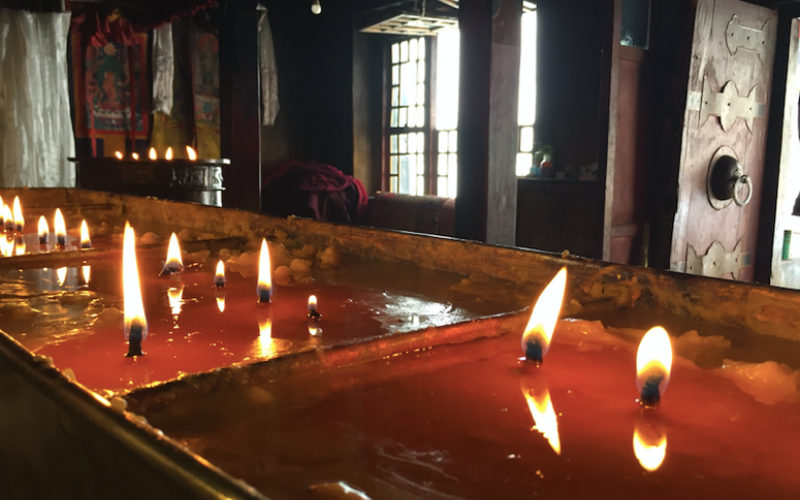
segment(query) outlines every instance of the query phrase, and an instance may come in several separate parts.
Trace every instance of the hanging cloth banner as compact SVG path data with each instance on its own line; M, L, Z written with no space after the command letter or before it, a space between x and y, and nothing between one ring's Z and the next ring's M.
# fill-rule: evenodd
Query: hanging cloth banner
M166 23L153 30L153 50L152 54L153 62L153 111L161 112L168 115L171 111L173 104L173 84L175 72L175 65L172 24Z
M146 139L148 135L149 99L149 86L147 80L147 33L134 33L130 24L118 14L111 14L105 17L96 12L74 18L72 29L72 56L73 68L76 138L91 138L92 156L98 156L97 139L104 139L104 156L113 156L115 150L125 151L125 138L131 141Z
M267 12L262 12L259 22L259 59L261 76L260 80L263 111L263 125L274 125L279 110L278 89L278 79L273 40Z

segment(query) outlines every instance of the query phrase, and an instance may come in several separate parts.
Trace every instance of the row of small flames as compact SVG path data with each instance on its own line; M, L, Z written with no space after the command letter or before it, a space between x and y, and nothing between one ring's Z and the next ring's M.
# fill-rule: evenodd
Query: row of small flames
M197 161L197 154L193 148L187 145L186 148L187 158L192 161ZM158 155L156 149L152 146L149 150L148 156L150 160L158 160ZM172 147L168 147L163 158L169 160L173 160L173 152ZM125 154L120 151L115 151L115 157L121 161L125 158ZM134 160L139 160L139 154L135 152L132 152L130 158Z

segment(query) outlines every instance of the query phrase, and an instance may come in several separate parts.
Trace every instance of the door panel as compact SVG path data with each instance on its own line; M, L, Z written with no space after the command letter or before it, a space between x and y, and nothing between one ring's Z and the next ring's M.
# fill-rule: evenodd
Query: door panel
M726 252L732 252L743 238L742 268L732 276L741 280L752 280L757 235L766 139L767 117L774 53L777 15L773 10L734 0L698 0L688 80L687 106L684 115L680 167L678 178L678 204L673 225L670 262L671 269L701 274L700 269L686 267L689 244L697 255L704 256L715 241L721 243ZM716 153L723 147L732 151L753 183L752 198L746 206L740 207L733 203L712 205L707 190L709 166ZM739 193L747 193L744 187Z

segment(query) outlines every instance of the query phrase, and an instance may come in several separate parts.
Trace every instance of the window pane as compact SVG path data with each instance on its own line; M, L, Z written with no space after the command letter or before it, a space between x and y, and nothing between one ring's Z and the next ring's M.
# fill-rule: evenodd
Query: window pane
M411 133L408 137L408 147L409 153L416 153L417 151L417 136L415 133Z
M401 70L401 104L403 106L416 104L416 65L413 63L407 63L402 65Z
M449 140L448 151L452 153L457 151L457 131L454 130L449 132Z
M444 177L438 177L437 182L437 195L441 197L447 197L447 189L448 185L447 182L448 180L446 176Z
M448 175L450 176L454 175L457 170L457 154L450 153L448 156Z
M425 120L424 106L418 106L416 109L416 127L420 127L424 126Z
M421 153L425 153L425 144L424 133L422 132L418 132L417 135L417 151Z
M421 83L417 84L417 99L416 103L421 105L425 103L425 87L424 83Z
M408 145L407 134L400 134L399 139L399 152L402 154L406 154L408 151Z
M408 61L408 43L407 41L403 41L400 45L400 62L404 62Z
M413 177L410 176L409 167L408 156L400 156L400 175L399 192L402 194L411 194L410 189L410 184L409 180Z
M396 175L398 172L398 158L395 154L390 157L390 174Z
M400 66L398 65L393 65L392 68L392 84L395 85L399 85L400 81L399 76L399 70Z
M453 129L457 128L458 108L459 42L459 29L443 29L437 34L436 83L436 88L430 89L435 97L436 108L435 113L437 127L443 130Z
M457 194L457 171L451 171L448 176L448 196L452 198L456 198Z
M417 60L417 54L418 40L416 39L412 39L409 43L410 54L409 58L412 62Z
M422 176L418 176L417 179L417 189L416 193L417 195L421 195L425 194L425 186L424 177Z
M391 106L395 107L399 105L399 87L394 87L392 88L391 99Z
M408 158L409 168L409 174L412 178L416 177L417 173L417 159L416 155L410 155L406 158Z
M399 108L399 121L397 126L400 127L405 127L407 122L407 109L409 108Z
M420 82L424 82L425 80L425 65L424 61L421 61L417 63L417 81Z
M520 141L519 152L531 152L533 149L533 127L520 127Z
M537 26L537 11L522 13L521 26L521 44L518 113L518 125L533 125L535 121L536 81L536 48Z
M533 159L533 155L530 153L517 153L516 170L516 176L523 176L527 175L530 171L532 165Z
M390 192L395 193L399 192L398 191L398 179L396 176L392 176L391 178L390 176Z
M437 164L437 174L441 176L446 176L448 168L447 161L447 154L439 154Z
M426 42L424 37L419 39L418 56L419 59L424 59L425 57Z
M390 136L390 153L397 153L398 149L398 135L394 134Z
M398 110L394 108L391 112L391 116L390 125L392 127L398 127Z
M399 62L399 45L398 43L394 43L391 47L391 55L392 63L396 63Z
M438 151L441 153L447 152L448 144L448 134L445 130L438 133Z
M408 113L407 126L409 127L413 127L417 126L416 121L416 115L414 111L416 109L413 107L409 108L408 109Z
M420 154L417 154L417 175L423 175L426 173L425 170L424 155Z

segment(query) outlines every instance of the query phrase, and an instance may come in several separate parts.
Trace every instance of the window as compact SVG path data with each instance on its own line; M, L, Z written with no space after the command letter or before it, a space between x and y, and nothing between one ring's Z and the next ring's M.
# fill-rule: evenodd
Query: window
M390 192L415 195L430 194L446 197L455 197L457 185L457 140L459 61L459 29L449 28L439 32L435 39L424 37L392 40L389 45L388 103L387 130L387 187ZM533 162L536 85L535 79L536 54L536 10L522 13L522 37L518 117L519 131L516 171L517 176L527 175ZM430 52L436 50L435 88L429 88L427 76L431 73ZM435 123L431 123L431 106L435 111Z
M390 78L391 82L389 113L389 191L396 193L418 195L426 194L428 151L427 145L430 129L427 125L428 119L427 92L426 76L428 72L426 54L430 40L423 37L393 42L390 46L391 60Z

